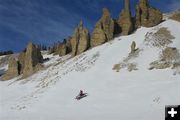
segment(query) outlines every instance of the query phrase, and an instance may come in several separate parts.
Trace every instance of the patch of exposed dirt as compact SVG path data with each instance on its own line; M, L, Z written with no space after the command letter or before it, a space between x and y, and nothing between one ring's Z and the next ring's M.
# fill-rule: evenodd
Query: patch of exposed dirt
M161 60L157 60L151 63L150 62L150 66L149 70L156 69L164 69L172 67L170 68L175 69L179 69L180 67L180 54L178 49L176 48L168 47L164 49L161 54L159 59Z
M122 62L119 63L114 65L112 69L116 71L117 72L118 72L122 69L126 69L130 72L136 70L138 70L137 65L137 63L133 63L129 61L131 60L138 57L141 50L139 49L137 49L137 50L132 53L133 52L129 53L129 55L125 58L124 58Z
M156 32L155 33L151 32L148 32L145 36L145 44L149 46L157 47L159 48L168 46L169 44L173 42L172 40L176 38L172 35L171 34L169 30L167 28L163 27L161 28Z

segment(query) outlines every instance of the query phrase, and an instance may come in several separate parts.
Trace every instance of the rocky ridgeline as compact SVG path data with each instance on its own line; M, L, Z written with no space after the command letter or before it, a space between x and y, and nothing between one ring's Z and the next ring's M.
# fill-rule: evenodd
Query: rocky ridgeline
M69 50L67 53L67 43L65 42L56 45L50 49L50 53L53 53L58 54L61 56L71 53L73 57L74 56L78 55L87 50L90 48L100 45L113 39L115 36L120 35L128 35L132 33L136 29L141 26L146 27L152 27L158 25L162 20L162 14L159 10L154 8L149 5L148 0L139 0L139 2L136 7L136 16L132 17L131 13L130 4L130 0L124 0L124 8L121 12L118 18L119 19L113 19L108 9L107 8L103 8L102 16L96 24L91 36L90 36L89 32L86 27L84 27L82 20L75 30L74 34L72 36L68 41L69 45Z
M49 51L50 54L53 53L56 55L62 56L66 55L70 53L71 53L73 57L74 56L78 55L84 52L90 48L90 34L87 28L85 27L84 26L82 21L81 20L79 24L76 29L75 27L74 33L71 38L70 36L66 41L65 39L62 43L58 43L53 46Z
M115 36L120 35L128 35L132 33L136 29L141 26L148 27L152 27L158 25L162 20L162 13L158 10L154 8L153 8L149 5L148 0L139 0L139 2L136 7L136 16L134 17L131 16L130 1L131 0L124 0L124 8L121 12L118 19L113 19L108 9L103 7L103 11L102 16L98 22L96 23L95 27L91 36L90 35L88 29L84 26L82 20L75 30L73 35L69 38L61 43L56 43L53 47L49 49L49 54L53 53L57 55L62 56L66 55L70 53L74 56L78 55L84 52L90 48L100 45L113 39ZM34 44L30 43L29 43L25 52L20 53L20 54L17 61L14 57L9 60L9 67L7 72L3 77L4 80L10 79L17 76L23 73L23 77L27 77L31 75L36 71L40 69L42 66L41 64L43 60L43 58L40 51ZM136 45L134 41L131 46L131 53L135 52L136 50ZM179 14L175 16L177 17Z
M27 47L26 50L19 54L18 59L17 59L14 57L10 57L8 67L7 73L2 76L3 81L4 80L8 80L18 76L22 74L23 79L24 78L29 76L43 67L41 63L43 62L43 58L41 54L40 50L37 46L30 42Z

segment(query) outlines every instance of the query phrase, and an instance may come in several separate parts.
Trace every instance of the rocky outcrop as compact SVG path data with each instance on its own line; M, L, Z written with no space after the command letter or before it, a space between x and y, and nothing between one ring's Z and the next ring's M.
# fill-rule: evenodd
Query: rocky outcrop
M177 48L167 47L166 49L162 51L161 59L164 61L170 62L175 61L176 61L180 62L180 54L178 49Z
M51 46L53 47L49 47L48 52L48 54L52 54L55 53L56 49L56 45Z
M174 69L179 68L180 70L180 62L176 63L174 63L172 69Z
M24 58L24 64L23 73L23 77L27 77L33 74L35 71L40 69L39 66L40 68L41 64L39 64L43 62L43 58L41 54L40 49L32 43L30 42L27 47L26 52Z
M52 54L53 52L53 55L58 55L59 51L59 48L58 50L60 43L59 42L57 43L54 45L53 44L53 48L52 46L49 53Z
M71 53L72 51L71 39L73 38L69 37L65 40L66 47L67 51L66 49L67 54Z
M160 55L160 60L157 60L151 63L150 62L150 66L149 70L156 69L165 69L171 67L173 68L171 69L177 68L178 68L178 67L180 63L180 54L178 49L176 48L169 47L165 48L162 52L161 57Z
M170 18L171 19L175 20L179 22L180 22L180 10L179 10L174 13L173 14Z
M118 23L122 31L122 35L129 35L133 30L133 25L130 9L130 5L129 0L125 0L125 7L122 11L118 19Z
M48 49L48 53L50 54L62 56L66 55L72 52L71 39L71 37L68 38L63 40L63 42L60 42L54 43L54 45Z
M83 22L81 21L79 25L75 30L74 34L71 40L72 52L72 56L75 56L87 50L90 46L90 38L89 31L83 26Z
M50 54L62 56L66 55L66 45L63 41L63 43L58 43L60 42L56 43L55 45L50 48L48 53Z
M150 66L149 70L158 69L165 69L171 67L171 63L164 61L155 61L151 63L150 62Z
M121 35L122 30L119 24L118 23L118 19L114 19L114 37L117 37Z
M134 52L138 49L136 49L136 44L134 40L131 45L131 53L136 53Z
M174 41L172 40L176 38L171 34L171 32L165 27L160 27L162 28L158 28L157 32L148 32L145 36L145 44L151 46L155 47L160 48L166 47Z
M92 47L100 45L112 39L113 39L114 35L114 22L112 18L111 17L109 10L106 8L103 9L103 14L101 18L96 24L95 28L92 34L91 43L91 45Z
M9 58L8 69L5 75L2 76L3 81L4 80L8 80L18 76L19 74L19 66L17 60L13 57L11 57Z
M27 77L31 75L35 72L42 68L43 57L42 56L39 48L32 43L30 42L25 50L26 51L21 52L18 57L17 60L13 57L10 57L8 65L8 69L6 73L2 78L4 80L12 79L12 78L16 77L21 74L23 74L23 78Z
M67 50L66 45L65 43L62 43L57 46L57 51L56 51L59 56L63 56L67 54Z
M25 52L23 52L19 54L18 58L19 66L19 71L21 75L23 72L24 67L25 63Z
M77 54L79 54L87 50L90 46L90 36L89 32L85 27L84 29L83 24L84 23L80 22L79 29L79 42L77 50Z
M157 9L153 8L149 6L148 0L139 0L139 4L136 7L136 27L142 26L147 27L152 27L157 25L161 22L163 17L162 18L162 13Z

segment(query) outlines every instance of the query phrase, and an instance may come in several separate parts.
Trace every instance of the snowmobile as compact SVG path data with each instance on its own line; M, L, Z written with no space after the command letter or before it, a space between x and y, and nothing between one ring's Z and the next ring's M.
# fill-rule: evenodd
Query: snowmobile
M83 91L81 89L79 95L77 95L75 99L78 100L83 99L81 98L87 97L88 94L87 93L83 93Z

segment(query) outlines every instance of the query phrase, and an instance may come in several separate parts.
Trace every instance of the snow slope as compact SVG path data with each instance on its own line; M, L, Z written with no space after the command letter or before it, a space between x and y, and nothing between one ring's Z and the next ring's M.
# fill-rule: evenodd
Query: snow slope
M140 28L133 35L119 37L105 44L92 49L74 58L69 55L61 58L57 56L45 55L46 59L48 56L51 60L45 63L47 69L43 70L24 80L19 80L16 78L10 81L0 82L0 120L133 120L164 120L164 115L165 105L180 104L180 94L177 94L177 91L180 91L180 79L179 75L173 75L173 69L153 70L148 70L150 63L158 59L161 49L144 45L144 41L146 33L156 31L162 27L167 27L168 29L175 38L170 46L180 48L180 23L172 20L168 20L153 28ZM113 65L123 61L128 55L132 41L135 41L137 45L142 51L139 56L129 61L130 62L136 63L138 70L130 72L124 68L118 72L112 70ZM88 93L87 97L79 101L74 99L81 88Z

